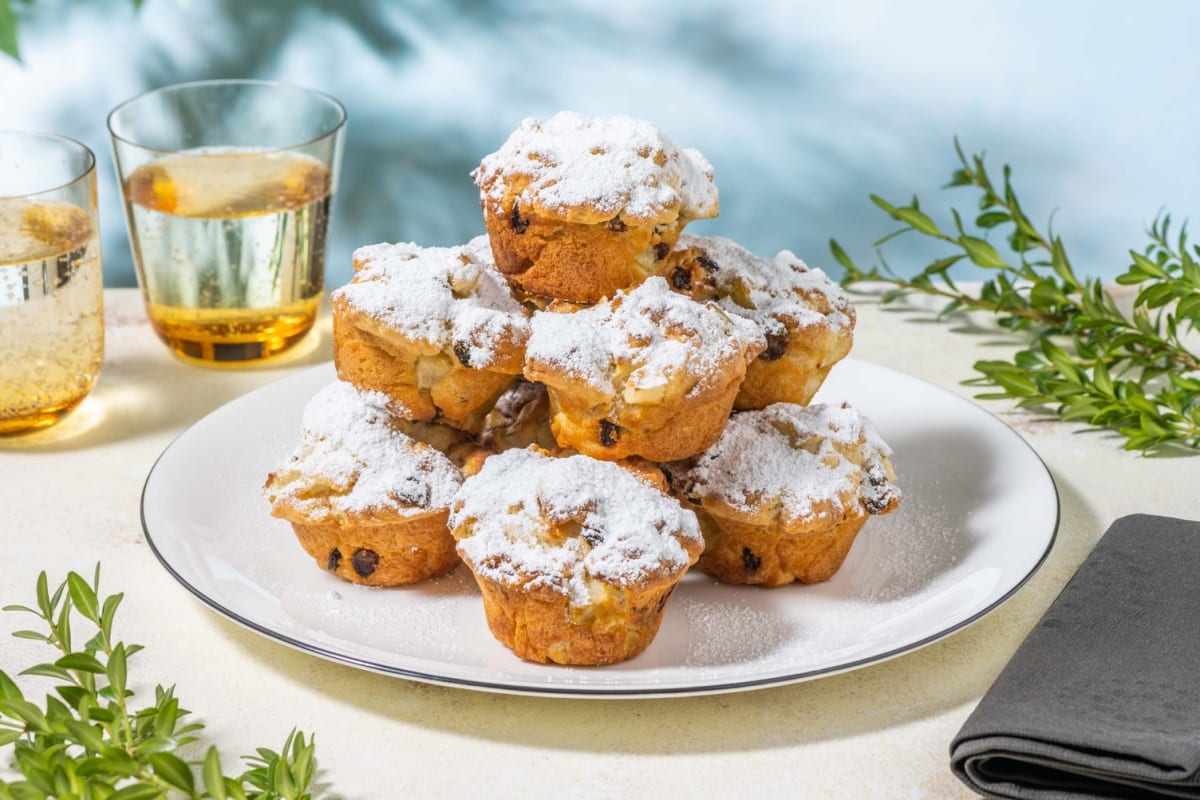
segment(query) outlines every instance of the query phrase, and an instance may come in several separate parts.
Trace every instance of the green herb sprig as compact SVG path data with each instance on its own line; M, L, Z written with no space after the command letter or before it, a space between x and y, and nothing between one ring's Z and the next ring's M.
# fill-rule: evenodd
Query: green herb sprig
M1049 229L1043 234L1027 217L1012 186L1010 166L1003 166L1003 184L994 183L980 154L968 158L955 139L959 165L945 188L971 187L979 191L978 210L969 226L958 209L951 209L955 231L947 234L922 210L915 195L908 206L896 206L872 194L871 201L904 227L876 242L878 248L895 236L912 231L945 244L950 252L909 279L895 273L879 251L880 266L861 270L835 240L829 240L834 258L846 269L842 285L881 284L880 303L888 304L915 293L946 299L938 315L977 311L992 313L1000 326L1020 335L1025 345L1009 360L980 360L973 367L981 374L965 383L999 390L980 394L981 399L1014 398L1019 406L1046 408L1060 417L1120 433L1128 450L1151 451L1170 446L1200 450L1200 356L1188 347L1183 338L1200 327L1200 247L1189 246L1185 225L1172 236L1170 215L1157 217L1148 232L1149 244L1140 251L1130 251L1131 265L1116 279L1119 284L1140 287L1130 313L1123 312L1097 277L1080 278L1074 271L1061 238ZM961 289L950 272L966 262L994 272L975 293ZM1002 234L1004 254L988 237L995 232Z
M26 698L9 675L0 670L0 755L10 750L13 770L22 776L9 782L0 777L0 800L150 800L176 798L223 800L309 800L316 766L314 742L293 729L278 752L262 747L245 759L249 768L234 777L225 776L216 746L209 746L202 761L190 763L176 752L196 741L203 724L188 720L191 712L181 707L172 687L156 687L152 705L135 709L128 679L129 662L143 647L114 639L112 622L124 595L100 596L98 564L92 583L73 572L51 593L44 571L37 580L36 608L11 604L3 610L30 615L39 620L41 630L19 630L13 636L42 642L60 653L56 660L28 667L19 674L41 676L54 680L54 694L46 694L44 708ZM79 648L81 628L88 638Z

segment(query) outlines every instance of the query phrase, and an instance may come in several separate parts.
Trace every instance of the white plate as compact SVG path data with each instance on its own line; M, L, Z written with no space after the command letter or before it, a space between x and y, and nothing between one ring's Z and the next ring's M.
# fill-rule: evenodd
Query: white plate
M835 368L818 399L849 400L872 419L896 452L894 463L905 497L898 512L868 521L838 575L825 584L768 590L719 584L699 573L687 574L668 607L657 638L643 654L623 664L589 668L547 666L521 662L488 633L477 588L465 566L445 578L408 588L372 589L350 585L322 571L298 546L287 523L273 518L259 491L268 472L282 462L298 440L302 410L309 398L335 376L331 365L309 369L234 400L190 427L167 448L149 474L141 502L146 537L165 568L208 606L256 632L309 653L362 668L423 681L491 691L558 696L655 696L716 693L801 681L882 661L931 643L981 618L1005 601L1035 572L1051 549L1057 527L1058 501L1052 479L1036 454L1009 428L970 402L905 374L850 358Z

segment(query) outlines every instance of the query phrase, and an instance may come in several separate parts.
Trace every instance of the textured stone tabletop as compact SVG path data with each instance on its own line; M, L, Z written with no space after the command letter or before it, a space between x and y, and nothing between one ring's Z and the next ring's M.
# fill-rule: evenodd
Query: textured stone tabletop
M98 387L58 429L0 442L0 493L5 559L0 574L0 603L30 602L40 569L60 580L70 568L86 573L102 561L104 590L127 594L116 624L120 638L148 646L130 665L134 689L151 692L155 682L175 683L185 706L198 713L228 760L257 746L278 746L293 726L317 734L320 783L342 798L702 796L897 798L972 797L949 773L948 742L1025 635L1114 518L1135 511L1199 518L1200 457L1145 458L1123 451L1117 438L1011 410L1008 403L984 404L1034 446L1053 474L1062 504L1058 541L1041 571L1007 603L976 624L920 651L866 669L790 686L703 697L643 700L577 700L511 696L426 685L360 671L302 654L243 629L201 605L160 566L142 537L138 504L144 480L159 453L180 431L224 402L306 365L332 358L328 315L298 351L262 369L233 371L190 367L173 359L147 326L136 290L113 290L106 293L107 357ZM886 310L860 302L855 356L891 366L970 398L973 389L960 385L976 359L1007 353L1014 345L1001 334L960 321L937 324L919 312ZM0 616L0 668L13 672L41 657L35 643L7 638L23 621L5 613Z

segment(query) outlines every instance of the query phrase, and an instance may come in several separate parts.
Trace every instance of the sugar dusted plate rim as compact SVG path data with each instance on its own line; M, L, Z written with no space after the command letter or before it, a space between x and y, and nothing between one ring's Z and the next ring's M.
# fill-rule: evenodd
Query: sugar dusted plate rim
M286 523L272 518L259 490L266 475L294 446L304 403L335 376L331 364L315 366L239 397L197 422L167 447L151 469L142 492L141 515L147 541L164 569L201 601L229 619L268 638L310 654L355 667L420 681L493 692L570 697L662 697L732 692L809 680L889 660L947 637L996 610L1036 572L1054 546L1060 508L1052 478L1033 449L1007 426L967 399L887 367L849 358L835 368L817 400L848 400L873 419L896 451L895 465L906 497L896 514L870 520L840 572L827 584L768 590L720 585L700 574L688 574L669 606L658 636L645 653L623 664L594 668L565 668L520 662L488 634L478 593L465 566L448 577L417 587L377 590L349 585L320 571L298 546Z

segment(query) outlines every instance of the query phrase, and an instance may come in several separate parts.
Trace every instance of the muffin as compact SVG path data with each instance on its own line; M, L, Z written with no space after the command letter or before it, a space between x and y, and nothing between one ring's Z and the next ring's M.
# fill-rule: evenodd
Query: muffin
M619 466L580 455L557 459L536 448L506 451L489 459L478 474L464 481L455 498L450 521L462 560L472 569L482 593L488 625L495 637L522 659L544 663L587 665L609 664L634 657L649 645L658 629L668 598L703 546L695 516L671 498Z
M535 313L526 352L525 377L548 386L552 429L557 444L603 460L615 460L636 455L655 462L681 459L707 448L719 437L749 364L767 345L754 323L728 313L713 304L700 304L670 290L662 277L653 277L628 293L620 292L610 301L571 313Z
M718 200L711 166L698 150L677 148L658 128L648 122L627 117L593 118L565 110L544 121L527 117L498 151L485 157L472 175L480 191L484 220L499 269L520 289L531 294L580 302L597 302L654 274L672 248L682 228L691 220L717 216Z
M833 366L851 351L856 313L848 295L819 269L808 267L789 251L782 251L772 260L759 258L727 238L683 235L661 269L673 288L697 300L714 302L730 313L752 320L760 329L769 344L750 366L735 402L736 410L759 409L777 402L808 404Z
M892 453L869 421L847 405L818 404L806 407L792 404L774 404L764 409L734 414L720 439L706 451L690 459L664 466L676 495L698 514L705 539L705 550L696 568L726 582L774 587L798 581L806 584L828 580L840 567L868 516L894 511L901 497L889 459Z
M335 361L339 377L362 389L383 392L389 399L389 407L396 415L419 421L438 420L476 434L495 401L521 374L525 343L529 335L529 311L515 299L503 278L494 268L484 236L463 246L423 248L413 244L380 244L361 248L354 253L355 274L351 282L332 294Z
M550 402L545 386L520 379L500 397L485 419L480 438L482 445L498 453L511 449L522 449L531 445L536 445L546 450L553 450L557 448L550 424Z
M387 412L388 397L376 392L361 392L340 380L319 391L304 409L302 439L288 461L268 476L264 489L272 515L289 521L302 547L321 567L350 582L378 586L413 583L451 571L459 561L447 523L452 498L463 480L459 468L447 455L404 432L405 423ZM439 441L465 465L479 462L466 436L431 425L424 425L414 432Z

